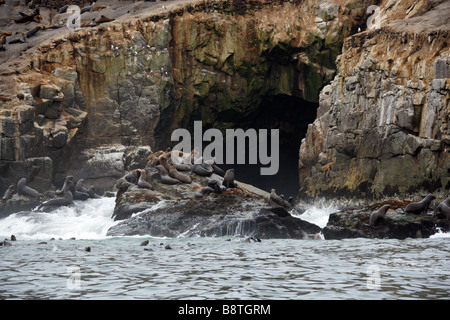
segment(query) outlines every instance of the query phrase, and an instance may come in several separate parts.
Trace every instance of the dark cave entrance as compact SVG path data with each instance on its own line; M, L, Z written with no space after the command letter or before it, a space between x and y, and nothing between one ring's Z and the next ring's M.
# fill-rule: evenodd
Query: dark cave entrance
M279 129L279 169L277 174L273 175L260 175L260 168L268 166L257 164L237 164L236 154L240 151L235 149L235 164L221 164L222 169L235 168L236 179L255 186L266 191L270 192L270 189L275 188L278 194L284 194L287 200L290 196L296 197L300 188L298 170L299 150L301 141L305 136L308 127L316 118L318 103L308 102L299 97L284 95L264 95L259 106L254 113L237 122L237 128L231 128L234 129L241 128L245 130L252 128L258 132L258 129ZM248 163L248 143L246 143L246 163ZM269 145L269 155L271 149Z

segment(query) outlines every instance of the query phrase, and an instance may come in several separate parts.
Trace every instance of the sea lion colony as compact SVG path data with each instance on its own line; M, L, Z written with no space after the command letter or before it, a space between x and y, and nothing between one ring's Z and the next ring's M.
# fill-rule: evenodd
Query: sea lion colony
M47 25L40 24L36 27L22 33L16 32L13 36L12 32L0 32L0 51L4 51L8 49L6 44L10 45L18 43L26 43L28 39L34 37L40 30L44 31L50 29L58 29L66 26L72 12L67 11L72 7L67 4L60 8L58 12L60 18ZM40 23L43 19L40 13L39 7L29 13L25 13L20 11L17 12L18 16L12 20L17 24L26 24L32 22ZM115 18L110 18L102 14L98 14L97 18L93 18L89 21L85 21L80 24L80 28L94 27L100 24L110 22L115 20ZM99 12L107 7L103 5L96 5L94 1L92 4L84 7L79 10L80 18L84 13L91 12ZM12 37L12 39L7 40L7 37ZM0 5L4 3L0 1Z

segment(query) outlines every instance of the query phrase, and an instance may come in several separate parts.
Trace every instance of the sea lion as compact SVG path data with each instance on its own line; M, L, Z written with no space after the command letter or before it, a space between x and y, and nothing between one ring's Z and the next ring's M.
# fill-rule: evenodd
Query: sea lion
M281 196L277 195L275 189L271 189L270 198L272 201L279 205L284 207L285 205L285 201Z
M103 15L101 15L101 17L96 19L95 22L98 24L114 21L116 19L114 18L109 18Z
M198 198L198 197L202 197L211 193L214 193L214 190L210 187L203 187L203 188L199 190L195 193L195 197Z
M104 5L97 5L99 6L94 6L91 10L91 12L100 11L106 8L106 6Z
M67 176L64 182L63 187L55 192L56 195L62 195L66 189L72 192L75 192L75 185L73 181L74 177L72 176Z
M86 200L91 197L90 196L87 189L83 187L84 179L79 179L75 187L75 191L73 193L73 198L76 200Z
M419 202L412 203L408 204L404 210L405 213L408 213L419 214L427 210L430 204L435 198L435 196L429 193L426 197Z
M222 184L224 186L228 189L229 188L236 188L237 186L237 185L234 181L235 176L235 172L234 169L228 169L225 174L224 177Z
M217 166L216 162L216 158L212 158L214 159L208 160L203 161L212 168L213 172L223 177L224 177L225 173L225 171L219 167Z
M210 169L204 167L203 164L198 163L194 163L192 166L190 174L196 174L200 176L210 176L213 172L212 168Z
M143 188L153 190L155 189L147 182L147 175L145 169L142 170L140 170L140 176L138 182L138 186L139 188Z
M26 35L25 33L21 33L20 37L9 41L8 44L22 43L26 43L27 42L26 39Z
M436 216L442 216L450 220L450 197L448 197L448 198L440 203L436 208L433 214Z
M137 183L139 179L140 173L141 173L140 170L134 169L136 170L133 170L124 176L124 177L126 180L127 181L134 184L138 184Z
M73 203L73 198L72 191L71 193L68 189L64 189L64 197L60 198L51 199L46 201L40 205L39 206L37 209L38 210L42 209L43 207L58 206L67 206Z
M168 173L169 171L169 176L173 178L178 180L183 183L191 183L192 181L192 179L189 175L183 174L177 171L176 167L174 165L170 165L169 168Z
M175 168L180 171L190 171L192 169L191 165L187 164L179 163L181 164L175 164Z
M118 179L117 178L115 185L117 189L119 189L121 185L125 182L129 182L124 178L126 177L122 177Z
M41 24L36 27L26 32L25 34L27 38L30 38L36 35L38 31L43 30L45 30L45 27Z
M162 165L168 172L170 168L170 164L165 155L161 155L159 158L159 162L161 166Z
M391 207L391 205L389 204L385 204L387 205L384 205L377 210L373 212L372 213L370 217L368 226L370 227L374 227L378 220L379 221L381 219L385 219L386 217L386 213Z
M224 177L225 173L226 172L215 164L217 163L212 163L211 166L213 169L214 173L215 173L223 177Z
M161 182L165 184L169 184L171 185L180 183L180 181L171 177L168 175L168 171L161 165L156 166L156 167L158 170L161 178Z
M4 194L4 195L2 199L4 201L11 199L11 198L13 194L14 189L14 185L10 185Z
M18 194L28 196L34 198L39 198L39 192L36 190L27 186L26 185L27 181L26 178L21 178L17 184L17 188L16 189Z
M58 10L58 13L61 14L66 12L69 6L69 4L67 4L65 5Z
M90 198L95 198L93 199L101 198L100 196L96 194L94 189L95 189L94 185L91 185L90 188L89 188L87 193L89 194Z
M82 8L80 13L82 14L86 12L91 12L91 11L93 8L95 4L95 2L92 2L91 5L86 6Z
M79 179L77 183L76 182L75 190L80 192L87 193L88 193L88 191L85 187L84 189L83 183L84 185L84 179Z
M215 193L219 194L226 190L226 187L222 185L220 185L218 181L214 179L209 179L208 182L208 187L212 188L214 192Z

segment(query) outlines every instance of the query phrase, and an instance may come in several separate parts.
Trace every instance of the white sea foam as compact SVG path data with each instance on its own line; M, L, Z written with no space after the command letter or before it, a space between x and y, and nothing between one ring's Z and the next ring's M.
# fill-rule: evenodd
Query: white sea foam
M13 234L19 239L40 239L61 238L66 239L74 237L78 239L98 239L105 238L107 230L116 223L111 218L114 208L115 202L115 198L101 198L99 199L91 199L84 201L76 201L71 206L59 208L49 213L36 211L16 213L0 220L0 237L8 238Z
M331 213L338 211L338 209L332 205L327 206L325 205L320 205L318 206L313 206L306 210L303 214L299 215L296 215L294 210L292 213L295 216L309 222L314 224L322 228L324 228L328 222L329 217Z

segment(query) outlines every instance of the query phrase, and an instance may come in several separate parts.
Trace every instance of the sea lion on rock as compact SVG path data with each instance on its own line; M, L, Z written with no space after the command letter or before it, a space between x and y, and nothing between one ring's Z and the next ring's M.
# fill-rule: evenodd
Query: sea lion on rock
M189 175L183 174L177 171L176 167L174 165L170 165L169 168L168 173L169 171L169 176L173 178L178 180L183 183L191 183L192 181L192 179Z
M73 197L72 192L71 192L66 188L64 191L64 197L60 198L51 199L41 204L37 209L39 210L43 208L43 207L60 206L67 206L73 203Z
M141 170L140 171L140 176L138 182L138 186L139 188L143 188L153 190L155 189L148 183L147 179L147 175L145 169Z
M270 198L272 201L279 205L284 207L285 205L285 201L281 196L277 195L275 189L271 189Z
M56 195L62 195L66 189L72 192L75 192L76 188L75 189L75 185L73 181L74 177L72 176L67 176L64 182L63 187L55 192Z
M180 171L190 171L192 169L191 165L187 164L179 163L180 164L175 164L175 168Z
M13 194L14 189L14 185L10 185L4 194L4 195L2 199L4 201L11 199L11 198Z
M212 188L214 192L215 193L219 194L226 190L226 187L222 185L220 185L218 181L214 179L209 179L208 182L208 187Z
M171 185L180 183L180 181L171 177L168 175L168 171L161 165L156 166L160 174L162 184L167 184Z
M377 210L373 212L372 213L370 217L368 226L370 227L374 227L378 220L379 221L381 219L385 219L386 217L386 213L391 207L391 205L389 204L385 204L387 205L384 205Z
M213 172L212 168L208 168L199 163L194 163L191 170L191 174L196 174L200 176L211 176Z
M84 185L84 179L79 179L77 183L76 184L75 190L80 192L87 193L88 193L88 191L85 187L84 189L83 183Z
M434 212L434 215L441 215L447 219L449 219L450 221L450 197L444 201L439 204L436 208Z
M109 18L103 15L101 15L101 17L96 19L95 22L98 24L114 21L116 19L114 18Z
M419 214L427 210L430 204L435 198L435 196L429 193L426 197L419 202L412 203L408 204L404 210L405 213L408 213Z
M195 193L195 197L197 198L202 197L211 193L214 193L214 190L210 187L203 187L203 188L199 190Z
M89 188L87 193L89 194L90 198L92 198L96 199L101 198L100 196L96 194L94 189L96 188L92 185L91 184L90 188Z
M125 180L131 183L136 184L138 183L141 171L136 169L134 170L133 170L124 176Z
M229 188L236 188L237 186L237 185L234 181L235 176L235 172L234 169L230 169L226 171L222 184L224 186L228 189Z
M21 178L17 184L17 192L19 195L23 195L28 196L34 198L39 198L39 192L36 190L27 186L26 185L27 181L26 178Z

